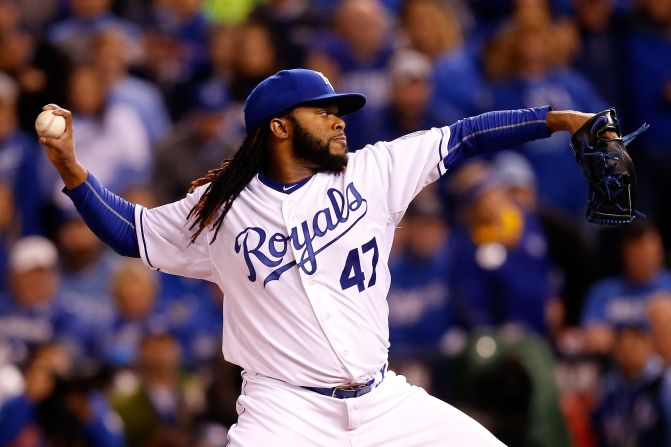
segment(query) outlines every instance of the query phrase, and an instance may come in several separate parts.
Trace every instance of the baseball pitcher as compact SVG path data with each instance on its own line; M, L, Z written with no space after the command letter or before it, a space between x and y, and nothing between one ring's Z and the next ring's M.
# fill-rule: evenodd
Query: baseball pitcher
M242 390L237 405L240 419L229 431L230 446L404 446L502 446L501 442L475 421L453 407L433 397L387 368L388 338L388 309L386 298L391 279L387 263L395 229L413 197L468 155L501 149L548 136L554 131L578 131L593 115L570 111L553 111L548 107L487 113L446 126L411 134L390 142L379 142L349 154L343 116L364 107L365 98L357 93L337 94L322 73L304 69L284 70L262 81L248 96L244 110L247 136L236 155L194 182L188 195L179 201L152 209L129 203L106 189L77 160L70 112L52 104L45 107L66 118L66 132L58 138L39 138L64 181L65 191L93 231L121 255L139 257L152 269L215 282L224 293L223 352L225 359L244 368Z

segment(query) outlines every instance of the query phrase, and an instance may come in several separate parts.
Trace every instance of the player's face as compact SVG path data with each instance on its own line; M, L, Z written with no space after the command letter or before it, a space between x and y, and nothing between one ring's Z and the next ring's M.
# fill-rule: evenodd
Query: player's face
M297 157L311 164L319 172L342 172L347 164L347 142L344 131L345 123L337 114L337 108L334 104L329 106L299 107L295 109L287 116L293 127L292 141L294 150Z

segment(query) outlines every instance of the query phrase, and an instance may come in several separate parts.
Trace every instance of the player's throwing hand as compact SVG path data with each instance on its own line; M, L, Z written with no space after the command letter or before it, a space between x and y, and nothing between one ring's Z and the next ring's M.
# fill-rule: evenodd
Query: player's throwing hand
M46 149L48 159L56 168L63 179L66 187L72 189L85 181L87 176L87 172L85 168L79 164L76 158L74 137L73 137L72 114L69 110L62 108L55 104L49 104L43 107L43 110L52 110L54 115L61 116L65 119L65 130L61 136L57 138L50 138L43 136L38 137L40 144L44 145Z

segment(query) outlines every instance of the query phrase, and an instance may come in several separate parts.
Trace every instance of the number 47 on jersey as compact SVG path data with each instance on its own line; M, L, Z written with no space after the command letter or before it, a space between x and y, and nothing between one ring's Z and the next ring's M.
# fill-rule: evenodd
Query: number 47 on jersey
M372 287L376 282L376 268L379 258L379 252L375 236L371 240L359 247L350 250L345 261L345 265L342 271L340 279L340 284L343 291L356 285L360 293L367 287ZM370 256L372 268L372 273L367 284L365 276L361 266L362 257L365 263Z

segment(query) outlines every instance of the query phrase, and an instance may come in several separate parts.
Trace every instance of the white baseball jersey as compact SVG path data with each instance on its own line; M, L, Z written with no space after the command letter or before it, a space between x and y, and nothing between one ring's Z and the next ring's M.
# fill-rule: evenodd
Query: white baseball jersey
M412 199L427 185L444 173L450 128L442 127L412 134L390 142L380 142L350 154L346 171L339 175L319 173L282 193L255 176L235 200L214 243L212 230L204 231L194 244L189 244L192 234L186 216L204 192L205 185L180 201L152 209L137 206L135 217L141 257L148 266L169 273L216 282L224 293L223 353L226 359L250 371L298 385L327 387L370 380L386 361L388 350L388 308L386 300L391 281L388 260L395 228Z

